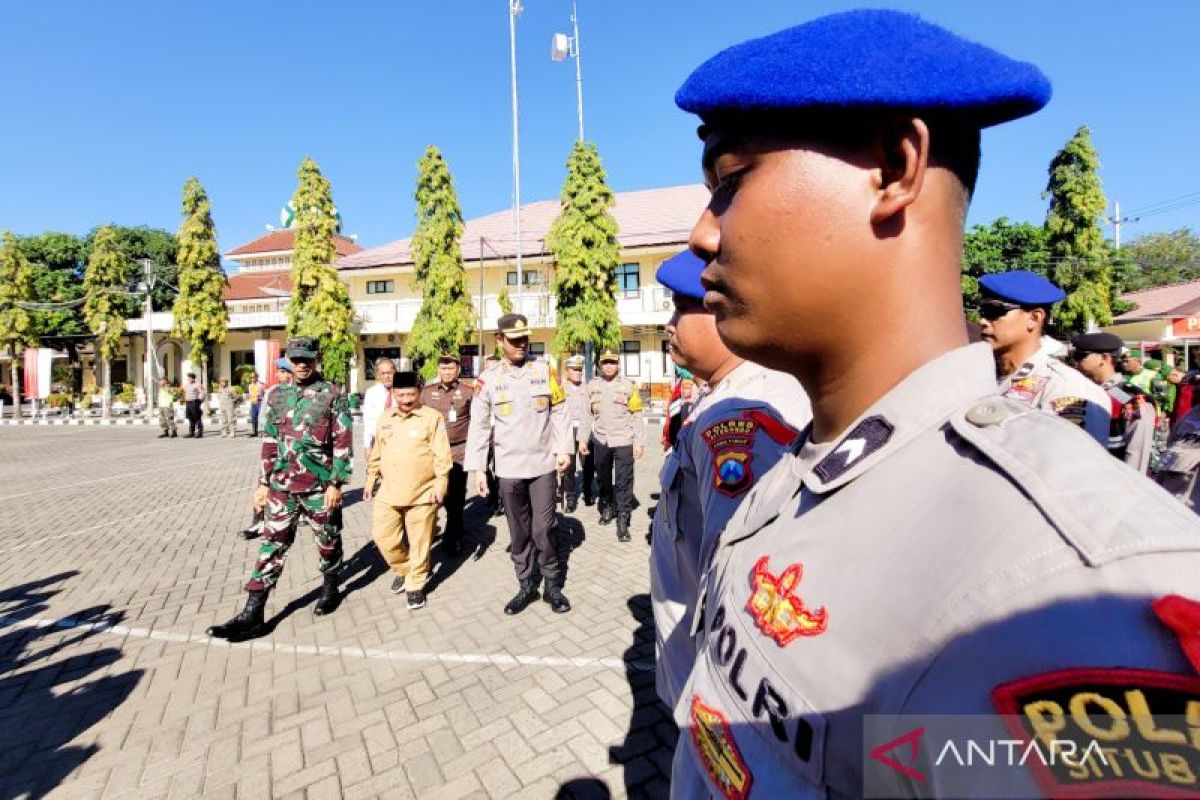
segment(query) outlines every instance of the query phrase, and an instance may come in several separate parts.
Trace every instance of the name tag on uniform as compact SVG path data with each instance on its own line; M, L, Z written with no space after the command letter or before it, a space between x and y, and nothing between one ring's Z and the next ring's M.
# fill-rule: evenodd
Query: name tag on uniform
M448 422L453 423L457 421L458 417L456 409L450 407L447 417Z

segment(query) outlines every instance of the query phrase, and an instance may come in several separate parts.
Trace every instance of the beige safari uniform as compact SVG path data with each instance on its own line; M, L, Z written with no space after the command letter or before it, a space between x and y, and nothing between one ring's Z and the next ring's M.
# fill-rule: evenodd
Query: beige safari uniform
M644 427L642 423L642 413L643 405L635 384L624 376L617 375L610 380L600 377L593 378L587 385L589 400L576 438L579 443L587 442L590 436L599 443L611 448L633 445L644 446Z
M1000 379L999 384L1000 393L1030 406L1053 414L1081 427L1101 445L1107 448L1111 418L1111 402L1106 392L1078 371L1054 358L1044 348L1038 350L1032 357L1011 374Z
M938 750L931 721L914 758L905 744L888 753L921 773L919 784L865 753L918 728L930 714L979 715L993 740L1014 738L997 711L1009 707L1027 729L1035 716L1068 724L1070 703L1093 703L1093 713L1152 697L1155 712L1182 713L1188 697L1200 701L1200 685L1175 636L1151 611L1151 602L1171 592L1200 598L1200 528L1190 510L1096 447L1084 433L997 394L991 349L979 343L949 352L912 373L829 444L807 445L761 480L732 517L703 576L697 663L675 711L680 730L671 789L673 797L862 797L868 788L892 796L1043 796L1028 767L1008 768L984 789L963 786L952 762L934 765ZM1113 747L1146 746L1128 725ZM1157 694L1125 692L1165 682L1177 687ZM1070 787L1088 797L1092 777Z
M374 486L376 480L383 478L373 505L372 535L383 556L396 575L405 577L405 588L410 591L424 589L430 570L430 551L437 508L434 495L444 499L452 460L451 450L442 414L436 409L420 406L406 414L394 406L383 411L377 426L367 468L365 486Z
M478 378L471 408L471 422L467 439L464 468L468 472L486 470L489 445L494 441L496 475L503 478L532 478L554 472L556 454L569 455L574 452L564 399L564 393L545 362L528 361L519 368L505 362L485 372Z

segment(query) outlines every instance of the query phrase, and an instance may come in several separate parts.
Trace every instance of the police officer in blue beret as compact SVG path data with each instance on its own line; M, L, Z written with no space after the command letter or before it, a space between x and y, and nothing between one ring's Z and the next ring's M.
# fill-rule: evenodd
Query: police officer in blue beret
M977 175L981 129L1034 112L1049 100L1050 85L1040 71L908 14L870 9L837 14L729 48L698 67L678 91L676 103L701 118L702 164L713 197L692 231L690 248L707 263L700 280L721 337L734 354L796 376L812 401L813 415L795 454L759 480L729 520L703 570L694 626L697 659L674 710L680 731L671 786L675 797L1162 796L1179 774L1096 758L1086 768L1041 770L1029 759L992 769L940 756L948 740L946 722L963 721L972 742L1062 737L1114 747L1175 764L1165 718L1200 702L1200 528L1190 511L1066 424L999 393L991 347L967 342L960 284L962 229Z
M1065 299L1065 292L1042 276L1022 269L1009 272L984 275L979 280L981 299L979 309L982 340L991 345L995 359L1001 394L1036 408L1051 413L1080 427L1101 445L1107 447L1112 414L1108 397L1096 384L1051 354L1059 343L1044 335L1053 305Z

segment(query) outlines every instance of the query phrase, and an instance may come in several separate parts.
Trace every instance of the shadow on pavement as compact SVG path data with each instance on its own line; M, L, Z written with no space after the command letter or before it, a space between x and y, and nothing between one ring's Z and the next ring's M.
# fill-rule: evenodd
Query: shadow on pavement
M92 673L103 672L121 657L118 648L91 649L64 659L54 659L61 651L86 641L97 633L91 626L119 625L125 614L109 612L109 606L96 606L37 628L13 627L0 637L0 739L0 797L44 797L100 749L97 745L71 746L67 744L119 707L138 684L144 670L104 676L80 686ZM25 618L36 617L47 609L45 601L58 591L52 587L78 573L67 572L0 591L0 628L10 626ZM39 647L46 637L64 636L63 640ZM64 683L77 684L70 688L54 690Z
M574 778L560 785L554 796L554 800L611 800L612 795L606 784L601 780L593 778Z
M628 598L627 605L637 625L630 646L623 654L626 677L630 688L633 704L625 739L621 744L609 748L609 763L623 765L626 795L631 798L663 798L668 796L671 761L678 733L670 710L661 703L655 691L655 677L654 626L649 594L644 592Z
M389 569L373 541L364 544L348 559L344 562L340 575L341 588L338 606L351 594L368 586ZM315 603L320 594L321 587L318 583L314 588L302 595L291 600L279 611L265 622L266 631L262 636L268 636L286 619L300 609Z

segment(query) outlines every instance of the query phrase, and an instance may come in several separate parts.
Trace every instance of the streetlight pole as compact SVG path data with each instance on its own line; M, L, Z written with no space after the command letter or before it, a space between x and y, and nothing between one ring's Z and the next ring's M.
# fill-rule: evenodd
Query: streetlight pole
M149 258L141 260L144 272L144 283L145 289L144 312L146 323L146 359L144 371L145 401L145 416L148 420L152 418L154 402L153 403L155 381L154 370L155 361L154 354L153 325L153 315L151 291L153 286L152 262Z
M571 20L573 27L573 38L576 74L577 96L577 108L579 131L579 138L581 142L585 140L584 128L581 64L581 47L576 4L576 0L572 0L572 9Z
M518 289L518 313L524 313L523 295L522 230L520 211L520 166L517 79L516 52L516 18L522 9L519 0L508 0L510 23L510 54L512 121L512 148L514 195L514 215L516 246L516 270Z

